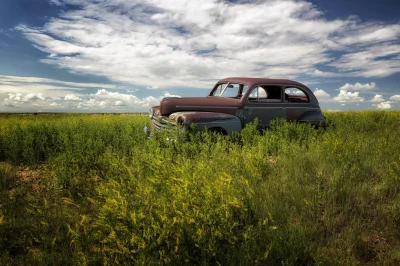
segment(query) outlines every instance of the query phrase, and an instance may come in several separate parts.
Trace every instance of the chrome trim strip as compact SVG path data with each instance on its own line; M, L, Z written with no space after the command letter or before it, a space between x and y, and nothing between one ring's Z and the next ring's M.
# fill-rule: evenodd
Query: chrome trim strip
M231 119L223 120L208 122L199 122L194 124L197 125L201 125L216 124L220 124L224 122L231 122L231 120L236 120L233 118Z
M304 108L304 107L301 106L299 107L283 107L287 109ZM320 108L314 107L307 107L307 109L318 110L320 110Z
M237 109L237 107L227 106L175 106L178 108L217 108L222 109L224 108Z
M290 109L305 108L303 107L295 107L279 106L273 106L263 107L245 106L244 109ZM308 107L307 109L316 110L320 110L320 108L312 108Z
M169 124L174 125L176 125L176 123L163 119L163 117L159 117L153 116L153 119L151 120L154 120L161 124L165 125Z

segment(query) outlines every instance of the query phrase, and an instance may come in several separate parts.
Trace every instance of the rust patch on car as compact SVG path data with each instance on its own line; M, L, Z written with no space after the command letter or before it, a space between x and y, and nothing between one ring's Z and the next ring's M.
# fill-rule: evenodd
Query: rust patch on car
M200 128L219 128L230 133L235 131L239 131L248 123L258 119L260 128L264 129L269 127L271 121L277 118L285 119L289 121L295 121L309 123L317 126L325 123L325 118L322 113L317 99L310 89L305 85L295 81L284 79L249 78L245 77L233 77L223 79L217 82L206 97L194 97L182 98L172 97L164 98L160 103L160 105L152 107L150 111L150 117L153 130L157 130L165 128L169 125L181 125L186 126L191 123L204 125Z

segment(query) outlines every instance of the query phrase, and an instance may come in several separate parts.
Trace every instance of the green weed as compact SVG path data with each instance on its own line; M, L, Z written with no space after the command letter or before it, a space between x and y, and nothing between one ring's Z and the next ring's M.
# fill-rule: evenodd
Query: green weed
M241 134L227 137L211 132L184 134L175 130L156 133L148 140L143 132L143 126L148 123L148 117L71 115L45 116L0 116L0 160L8 163L0 163L0 264L70 265L117 264L174 265L178 264L217 265L312 265L397 264L400 260L400 199L398 195L400 190L400 112L365 111L326 113L328 127L316 129L308 125L274 121L269 130L259 132L255 122L244 129ZM25 176L19 165L31 168L33 178L20 179Z

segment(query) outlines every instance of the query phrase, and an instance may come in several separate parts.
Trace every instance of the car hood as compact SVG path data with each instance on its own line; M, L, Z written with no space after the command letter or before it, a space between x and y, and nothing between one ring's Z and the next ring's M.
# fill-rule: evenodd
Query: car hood
M160 106L160 111L162 115L169 115L172 113L180 111L199 111L218 112L231 114L235 114L240 104L239 100L237 99L218 97L210 96L206 97L176 98L175 97L169 98L165 98L161 101Z

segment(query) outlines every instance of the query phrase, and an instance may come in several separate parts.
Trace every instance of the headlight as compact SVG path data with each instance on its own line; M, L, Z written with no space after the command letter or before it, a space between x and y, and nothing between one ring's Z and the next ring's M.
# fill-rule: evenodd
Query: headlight
M153 108L150 108L149 113L149 117L152 118L153 116Z
M175 122L176 116L176 114L174 113L170 115L168 119L169 121L174 122Z

